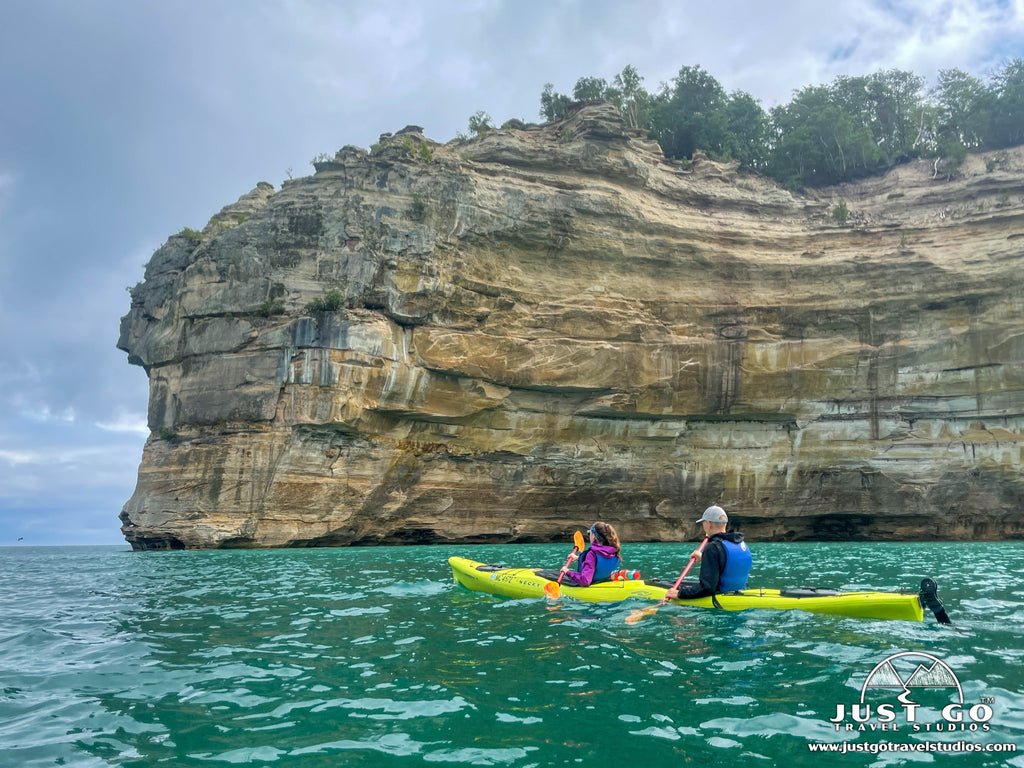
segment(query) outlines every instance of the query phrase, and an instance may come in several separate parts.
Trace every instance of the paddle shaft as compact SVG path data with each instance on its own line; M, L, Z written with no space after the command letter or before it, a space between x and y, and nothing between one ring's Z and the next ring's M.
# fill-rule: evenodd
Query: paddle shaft
M625 620L627 624L634 624L644 617L655 615L660 607L669 603L670 599L667 596L656 604L647 608L636 610ZM676 591L698 557L696 552L691 557L688 564L674 584L672 589ZM697 552L702 552L708 540L706 537L698 548Z
M689 562L676 581L672 588L673 590L677 590L684 579L696 561L697 557L695 552L691 557ZM708 540L706 537L699 546L697 552L702 552ZM661 601L661 604L667 604L670 598L666 597Z
M551 598L557 598L560 594L560 585L563 578L569 567L569 565L577 552L582 551L585 545L582 534L577 530L574 535L574 547L567 559L565 564L560 571L557 582L548 582L544 589L546 595Z
M560 585L563 578L568 569L573 557L579 550L575 546L567 559L567 560L564 566L560 569L559 577L556 583Z

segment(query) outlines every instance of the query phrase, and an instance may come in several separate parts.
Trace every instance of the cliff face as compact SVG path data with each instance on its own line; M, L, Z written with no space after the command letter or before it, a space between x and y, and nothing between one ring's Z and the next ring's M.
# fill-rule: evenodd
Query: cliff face
M256 189L215 215L200 237L174 236L154 254L123 321L118 346L150 376L150 428L135 492L122 511L123 533L134 548L327 545L362 543L549 541L600 518L614 524L625 541L693 538L700 510L721 503L751 540L1020 537L1024 532L1024 149L969 158L955 178L934 177L930 161L900 166L885 177L803 198L699 156L691 169L665 160L656 144L625 128L608 105L590 105L554 125L500 131L466 144L436 145L411 126L368 155L348 147L309 177ZM333 289L344 299L338 311L308 311L305 306ZM843 226L831 214L841 198L851 213Z

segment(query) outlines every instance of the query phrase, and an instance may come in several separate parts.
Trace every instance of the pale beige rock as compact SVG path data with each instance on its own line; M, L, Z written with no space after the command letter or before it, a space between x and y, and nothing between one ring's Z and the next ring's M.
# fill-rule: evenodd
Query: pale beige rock
M322 545L354 543L550 541L602 518L615 524L625 541L695 538L697 513L712 502L723 504L751 540L997 538L1024 535L1024 149L968 158L958 176L934 178L931 161L898 166L885 177L801 196L699 155L690 169L664 159L656 144L623 127L609 104L583 106L561 123L499 131L465 144L437 145L411 125L370 156L350 146L277 192L265 183L213 217L198 241L178 234L154 254L122 325L119 346L150 375L150 428L135 493L122 512L124 535L135 548ZM338 291L345 306L337 312L307 312L305 306L329 290ZM844 199L851 216L843 227L830 215Z

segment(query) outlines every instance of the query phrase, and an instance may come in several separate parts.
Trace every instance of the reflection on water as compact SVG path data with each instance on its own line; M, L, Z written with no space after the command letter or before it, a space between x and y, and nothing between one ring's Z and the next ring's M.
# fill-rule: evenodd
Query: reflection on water
M0 609L0 752L11 765L178 766L261 764L312 766L408 764L408 758L459 765L556 766L608 751L659 766L706 759L800 765L821 764L807 749L808 740L865 739L865 735L837 735L828 722L838 704L857 696L868 670L894 651L924 651L946 660L962 680L965 695L996 699L990 742L1024 742L1024 650L1024 545L1005 544L770 544L756 546L752 586L819 586L852 589L915 589L923 575L935 576L957 630L926 623L888 622L773 611L724 612L668 606L632 626L624 621L639 604L585 604L570 600L505 600L455 587L445 561L451 554L552 568L564 557L564 547L407 547L335 550L132 553L112 548L0 549ZM690 550L670 545L633 545L629 560L645 573L673 579ZM971 765L1006 764L988 756L972 755Z

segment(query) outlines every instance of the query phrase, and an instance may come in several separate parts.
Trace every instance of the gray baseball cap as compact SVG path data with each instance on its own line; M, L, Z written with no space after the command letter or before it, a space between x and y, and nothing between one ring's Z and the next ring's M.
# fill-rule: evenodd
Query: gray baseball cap
M716 505L714 505L707 508L701 517L695 522L700 523L704 521L708 521L718 523L723 523L728 522L728 517L724 509Z

